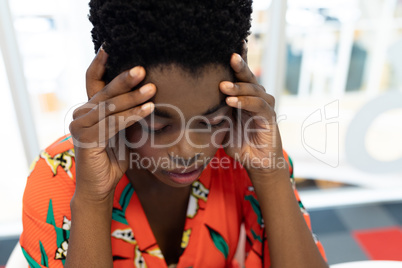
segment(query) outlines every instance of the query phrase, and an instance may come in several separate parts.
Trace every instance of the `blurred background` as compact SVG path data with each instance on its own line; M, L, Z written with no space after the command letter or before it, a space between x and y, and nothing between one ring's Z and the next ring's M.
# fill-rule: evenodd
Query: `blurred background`
M313 229L326 248L329 264L351 261L375 259L402 260L402 20L402 0L396 0L281 0L254 0L252 34L249 38L249 65L270 94L274 95L277 101L276 109L284 147L293 159L296 179L302 200L312 217ZM88 10L87 2L79 0L62 1L58 0L0 0L0 90L2 122L0 137L3 142L3 152L0 156L2 174L0 181L0 265L4 265L22 230L21 217L22 197L30 164L40 151L67 132L73 109L86 101L85 72L94 55L90 34L91 27L87 18Z

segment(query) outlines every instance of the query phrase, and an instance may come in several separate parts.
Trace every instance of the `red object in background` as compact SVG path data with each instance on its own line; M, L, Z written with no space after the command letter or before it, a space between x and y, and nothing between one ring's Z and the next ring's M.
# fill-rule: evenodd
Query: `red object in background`
M367 230L355 231L353 232L353 236L363 249L369 256L373 260L389 260L402 261L402 228L398 227L391 227L389 228L384 228Z

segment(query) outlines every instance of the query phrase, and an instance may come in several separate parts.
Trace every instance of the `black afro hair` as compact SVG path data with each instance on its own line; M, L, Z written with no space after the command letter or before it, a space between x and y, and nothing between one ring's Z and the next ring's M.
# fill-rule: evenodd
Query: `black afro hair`
M175 64L190 72L194 72L209 64L220 64L224 66L229 66L229 61L232 53L242 53L244 41L250 33L252 6L252 0L91 0L89 4L90 8L89 20L93 23L92 36L96 51L102 46L109 55L104 81L109 82L121 72L135 66L140 65L146 68L150 68L162 65Z

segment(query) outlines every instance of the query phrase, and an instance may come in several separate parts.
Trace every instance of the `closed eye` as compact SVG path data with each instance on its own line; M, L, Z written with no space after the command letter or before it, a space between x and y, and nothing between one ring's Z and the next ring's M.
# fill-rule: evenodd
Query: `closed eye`
M222 126L225 122L226 120L224 119L219 122L215 124L211 124L211 123L207 122L203 121L205 122L200 122L202 125L209 126L213 128L216 128Z
M158 134L163 132L168 126L168 125L165 126L161 128L157 129L148 128L146 129L148 133L154 134Z

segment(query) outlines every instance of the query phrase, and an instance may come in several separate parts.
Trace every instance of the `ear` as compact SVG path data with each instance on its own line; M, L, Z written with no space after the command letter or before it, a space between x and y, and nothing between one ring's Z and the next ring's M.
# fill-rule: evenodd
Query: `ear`
M241 55L244 61L248 64L247 53L248 55L248 42L246 38L244 41L243 39L243 46L242 55Z

